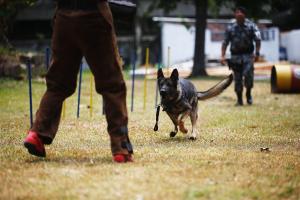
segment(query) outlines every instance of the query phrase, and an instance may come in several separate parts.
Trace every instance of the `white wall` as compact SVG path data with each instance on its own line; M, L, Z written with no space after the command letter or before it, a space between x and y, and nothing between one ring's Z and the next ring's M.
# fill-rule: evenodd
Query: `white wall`
M262 40L261 47L261 55L265 57L263 58L267 61L275 62L279 60L279 36L279 29L274 27L275 28L270 28L263 30L261 30L263 34L265 34L264 33L269 35L269 40Z
M300 30L294 30L289 32L283 33L281 35L281 45L287 49L287 54L288 60L293 62L300 63Z
M170 63L171 65L188 59L192 59L193 58L194 50L195 32L195 28L194 26L189 28L189 29L182 25L183 24L169 23L163 23L162 26L162 59L164 66L167 66L168 60L168 47L170 47Z
M188 28L180 23L174 23L162 22L162 60L164 65L166 66L168 62L168 47L172 48L171 49L170 64L174 64L188 60L192 59L194 54L195 30L194 25ZM278 28L271 28L262 31L269 37L269 40L262 40L261 55L268 61L279 61L279 32ZM206 29L205 53L208 59L219 59L221 55L221 49L222 41L211 41L211 31ZM230 55L229 51L230 47L228 47L226 53L228 57Z
M211 34L212 34L210 30L206 30L205 41L205 52L207 59L220 59L221 55L221 51L222 41L211 41ZM229 50L229 46L226 51L226 56L230 57Z

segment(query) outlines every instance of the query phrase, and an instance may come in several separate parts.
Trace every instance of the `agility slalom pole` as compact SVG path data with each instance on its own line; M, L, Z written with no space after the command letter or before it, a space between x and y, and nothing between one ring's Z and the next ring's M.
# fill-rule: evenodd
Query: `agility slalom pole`
M105 102L103 96L102 97L102 114L105 115Z
M169 73L170 61L171 49L172 48L168 46L168 56L167 69L167 76L169 76Z
M136 60L136 53L134 52L132 56L132 80L131 95L131 112L133 112L134 106L134 96L135 76Z
M155 108L157 108L157 107L158 103L157 105L158 99L158 83L156 80L156 89L155 102ZM161 67L161 65L160 60L157 66L158 71Z
M46 54L45 59L46 69L48 70L49 69L50 61L50 49L51 48L47 47L45 53Z
M92 119L93 111L93 75L91 72L90 79L90 116Z
M146 51L146 58L145 69L144 84L144 101L143 108L145 111L146 107L147 91L147 75L148 71L149 59L149 48L147 48Z
M65 119L66 113L66 100L64 100L62 107L62 119Z
M29 103L30 119L30 128L32 128L33 124L33 117L32 106L33 108L32 103L32 84L31 80L32 78L31 63L30 59L28 59L27 62L27 69L28 77L27 75L28 80L28 84L29 88L28 93L29 91Z
M77 118L79 118L80 114L80 100L81 90L82 76L82 70L83 66L82 65L82 61L80 65L79 76L79 80L78 93L78 97L77 112Z

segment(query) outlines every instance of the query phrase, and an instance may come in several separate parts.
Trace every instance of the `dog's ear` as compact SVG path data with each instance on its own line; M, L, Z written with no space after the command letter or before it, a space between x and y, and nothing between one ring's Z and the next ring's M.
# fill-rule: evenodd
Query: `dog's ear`
M157 73L157 79L164 78L164 74L163 73L162 68L159 68L158 72Z
M173 82L177 82L179 78L179 74L177 69L174 69L172 72L170 77Z

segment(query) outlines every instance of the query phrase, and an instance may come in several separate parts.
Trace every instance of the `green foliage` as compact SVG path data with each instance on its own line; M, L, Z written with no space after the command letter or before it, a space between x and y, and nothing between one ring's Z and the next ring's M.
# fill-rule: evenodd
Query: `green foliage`
M35 0L0 0L0 11L1 21L16 15L19 10L25 7L35 5L33 4L37 1Z
M22 9L28 6L32 6L36 1L37 0L0 0L0 44L5 46L9 46L8 41L6 37L6 34L9 29L10 25L11 25L20 9Z
M153 0L149 8L150 11L154 10L155 8L159 8L163 9L167 12L168 12L176 8L177 7L177 3L181 1L182 0L171 0L167 1L157 0Z
M0 56L3 55L13 55L15 52L11 49L1 46L0 47Z

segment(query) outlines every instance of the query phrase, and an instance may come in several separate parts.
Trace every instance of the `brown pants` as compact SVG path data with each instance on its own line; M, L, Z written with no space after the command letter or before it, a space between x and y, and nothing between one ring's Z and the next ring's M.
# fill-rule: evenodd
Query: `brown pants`
M47 89L41 101L32 130L37 132L45 144L51 144L56 134L59 125L63 101L74 93L76 89L77 77L81 60L84 55L90 67L95 79L96 91L103 95L105 103L105 110L108 127L108 131L111 137L112 147L113 153L128 153L128 151L121 148L121 142L129 140L127 134L127 125L128 121L126 103L126 86L122 74L119 55L117 48L115 32L114 32L112 15L107 2L100 2L98 5L98 10L93 11L67 10L57 10L54 20L54 31L52 41L52 57L51 64L46 76Z

